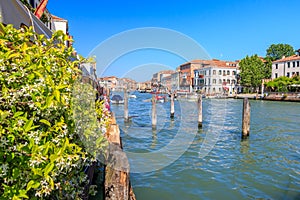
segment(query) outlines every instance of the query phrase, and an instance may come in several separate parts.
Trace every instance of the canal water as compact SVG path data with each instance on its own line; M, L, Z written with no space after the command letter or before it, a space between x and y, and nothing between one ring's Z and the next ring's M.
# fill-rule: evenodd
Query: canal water
M123 147L129 157L131 172L130 176L136 197L143 200L164 199L278 199L296 200L300 198L300 103L256 101L251 101L251 120L250 137L246 140L241 140L241 134L242 100L230 99L203 99L203 129L198 132L196 102L181 100L175 102L175 120L169 119L170 102L157 104L158 125L156 130L152 130L151 123L151 94L134 93L138 97L129 99L129 115L133 116L130 123L124 123L123 117L123 105L111 105L120 127Z

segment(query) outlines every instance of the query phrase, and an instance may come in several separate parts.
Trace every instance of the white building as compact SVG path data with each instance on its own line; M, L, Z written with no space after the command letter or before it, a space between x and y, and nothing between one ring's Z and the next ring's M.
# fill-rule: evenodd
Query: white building
M230 95L235 94L236 90L235 88L237 83L236 76L239 72L238 67L238 63L229 61L222 61L215 59L203 62L202 67L199 69L194 70L194 91L200 91L207 95Z
M295 76L295 75L299 76L300 72L300 56L298 55L292 55L294 56L284 57L282 59L274 61L272 64L272 79L274 79L282 76L291 77Z
M177 91L181 90L180 89L180 75L179 71L177 71L172 74L171 75L171 90L172 92Z

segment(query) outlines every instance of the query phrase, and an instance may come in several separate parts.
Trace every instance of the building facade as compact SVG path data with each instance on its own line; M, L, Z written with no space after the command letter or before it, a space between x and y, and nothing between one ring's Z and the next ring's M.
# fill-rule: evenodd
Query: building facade
M180 75L179 71L177 71L172 74L171 75L171 90L172 92L179 91L180 89L179 84L180 86L179 82L180 84L179 79L180 81L179 77Z
M194 90L201 92L207 95L231 95L236 93L237 74L239 73L238 64L237 62L225 61L214 59L212 60L203 62L201 68L194 70Z
M283 76L289 77L298 76L300 75L300 56L298 55L292 55L294 56L284 57L282 59L272 62L272 79L274 79Z
M193 92L194 80L194 70L196 69L200 69L202 65L203 61L204 60L192 60L192 61L185 63L179 66L179 90L185 92Z

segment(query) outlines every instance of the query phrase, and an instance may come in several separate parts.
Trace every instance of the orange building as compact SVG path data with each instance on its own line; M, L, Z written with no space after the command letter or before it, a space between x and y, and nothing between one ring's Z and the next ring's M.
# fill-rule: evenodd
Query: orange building
M185 63L179 66L179 87L181 91L190 92L192 92L193 88L194 78L194 70L196 69L200 69L205 60L192 60L192 61Z

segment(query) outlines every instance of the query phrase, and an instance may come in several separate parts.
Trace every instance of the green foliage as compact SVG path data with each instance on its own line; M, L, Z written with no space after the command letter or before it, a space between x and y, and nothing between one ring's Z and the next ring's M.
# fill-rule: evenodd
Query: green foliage
M74 116L74 102L73 89L76 85L76 80L80 79L80 72L77 67L80 61L76 60L73 56L74 49L63 44L69 38L61 32L55 32L50 40L33 32L32 28L25 30L16 30L10 25L3 27L0 23L0 80L0 184L0 199L80 199L88 182L84 169L96 160L96 156L88 151L82 140L80 135L76 134L76 120ZM103 103L98 102L97 113L96 117L101 117L102 129L97 133L90 131L85 133L85 137L94 139L98 142L96 147L104 148L105 144L103 134L108 125L108 114L103 114ZM95 106L93 112L95 113Z
M240 70L241 70L240 74L241 78L241 84L246 87L251 87L256 88L260 86L262 82L262 79L266 77L266 69L265 65L262 61L257 55L250 56L252 57L247 56L243 59L241 61L239 65L240 65Z
M273 44L266 50L267 52L266 57L268 57L273 61L280 59L284 56L286 57L291 56L295 54L294 50L292 46L288 44Z
M293 85L300 85L300 76L295 76L291 78L284 76L277 78L267 83L266 86L273 91L280 92L292 92L294 88Z
M272 75L272 59L270 57L266 57L265 60L264 76L265 79L270 79Z

